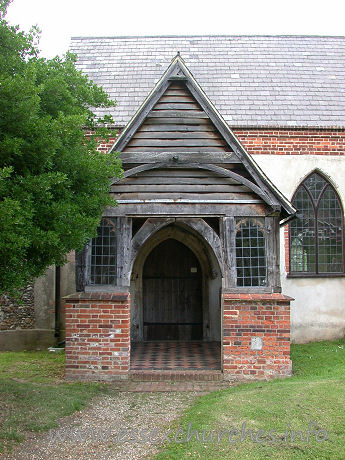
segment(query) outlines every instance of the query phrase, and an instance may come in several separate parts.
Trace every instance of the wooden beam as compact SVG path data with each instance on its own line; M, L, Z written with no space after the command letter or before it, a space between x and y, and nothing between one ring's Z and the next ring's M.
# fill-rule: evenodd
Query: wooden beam
M218 139L219 137L217 133L211 131L201 132L195 132L191 131L187 132L179 132L175 131L171 132L166 132L138 131L134 134L136 139L158 139L156 138L163 139Z
M221 200L221 196L224 196L230 194L241 194L251 192L247 187L240 185L223 184L219 185L210 183L208 184L184 184L178 184L172 176L168 184L156 184L152 183L148 184L124 183L112 186L111 193L116 194L136 194L159 193L173 195L191 193L202 194L218 193Z
M139 175L126 178L119 182L115 187L122 186L130 186L130 187L138 185L151 185L155 186L160 185L191 185L195 186L204 185L214 185L233 186L237 186L240 192L242 186L232 179L216 176L211 176L207 177L201 176L184 176L180 177L178 170L175 174L166 174L159 176L149 176ZM112 191L118 190L114 188ZM248 189L246 186L246 192Z
M184 169L187 167L191 169L204 169L212 171L217 173L221 176L229 177L246 186L264 200L268 205L272 205L270 198L268 195L261 191L261 189L250 181L242 176L230 170L225 169L215 165L209 164L191 163L187 165L182 165ZM123 177L128 177L132 175L146 170L153 169L158 169L160 168L165 169L170 167L175 168L181 167L182 166L176 162L174 163L158 163L147 165L143 165L132 169L127 171L123 175ZM113 185L122 179L117 178L112 179L112 185Z
M158 116L148 116L146 123L148 125L158 124L160 125L164 124L185 125L209 125L210 121L208 117L190 117L186 116L174 117L169 117L165 116L165 112L164 112Z
M172 147L182 148L187 147L199 147L199 149L213 147L219 147L223 150L228 150L223 147L227 147L225 142L218 139L211 139L206 137L202 139L188 138L167 139L155 138L151 137L150 139L145 139L137 138L131 140L126 149L128 151L129 148L135 147L139 147L138 150L142 147L151 147L151 151L157 147L166 148L167 151Z
M176 124L171 123L167 124L161 124L157 122L156 124L144 124L138 129L137 133L146 131L151 132L196 132L200 131L205 132L205 131L210 132L215 132L216 128L211 124L195 125L185 125L176 123Z
M176 152L168 151L156 151L152 152L152 148L148 151L144 152L142 150L134 152L126 152L121 153L120 157L123 164L128 164L135 163L133 164L144 163L152 165L170 162L171 166L174 164L174 157L178 159L178 163L187 167L192 161L201 164L208 164L213 161L216 163L234 163L241 164L240 160L231 152L227 152L222 149L216 152L204 152L200 153L200 149L196 152L181 152L180 147Z
M156 191L139 192L135 193L128 192L118 193L114 192L110 194L114 199L120 203L123 202L154 202L167 203L174 202L197 203L205 202L212 203L240 203L244 204L255 203L263 203L263 200L255 198L255 195L248 193L222 193L218 192L202 193L188 193L186 192L174 193L171 189L165 193Z
M194 203L186 202L180 203L176 202L162 203L149 202L144 203L140 202L131 202L126 204L121 203L116 207L107 208L103 213L104 217L119 216L151 217L156 216L190 216L194 217L203 216L217 217L222 216L226 216L251 217L264 216L266 208L264 204L257 203L247 204L224 203L214 203L202 202Z
M147 117L148 119L153 118L176 118L180 120L181 119L187 118L198 119L209 119L208 115L203 111L187 110L153 110L148 113Z

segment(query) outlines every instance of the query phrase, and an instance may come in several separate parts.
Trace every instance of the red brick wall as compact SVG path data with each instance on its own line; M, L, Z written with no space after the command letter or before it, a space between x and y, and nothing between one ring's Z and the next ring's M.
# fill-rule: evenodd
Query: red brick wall
M130 358L130 298L129 293L110 293L91 292L87 293L77 293L65 297L66 325L66 378L82 380L111 380L128 378Z
M290 304L291 298L280 294L223 294L223 366L224 378L249 379L266 379L276 377L285 377L291 375L290 344ZM258 337L262 339L262 350L251 350L251 337Z
M234 128L233 131L250 154L294 155L345 155L345 129L291 129L283 128L275 129L269 128L265 129L261 128L250 128L242 129ZM99 150L104 152L108 151L115 141L115 138L111 138L109 143L100 143ZM120 135L121 130L119 128L116 138ZM86 132L87 136L92 132Z
M252 154L292 155L345 155L345 129L336 129L332 130L320 129L254 129L235 129L233 130L236 135L248 152Z

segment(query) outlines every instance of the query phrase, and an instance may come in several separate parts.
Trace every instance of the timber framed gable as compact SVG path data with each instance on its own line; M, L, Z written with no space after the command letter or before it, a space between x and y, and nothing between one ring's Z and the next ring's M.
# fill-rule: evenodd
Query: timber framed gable
M265 204L265 215L279 216L285 222L297 212L289 202L269 180L246 151L197 82L186 66L181 56L177 55L161 78L128 124L111 150L120 152L125 171L124 178L113 180L112 193L120 204L138 204L144 199L146 203L153 202L169 203L169 199L176 202L194 203L198 202L231 204L240 203ZM151 195L146 193L150 179L143 172L152 170L152 175L158 175L160 170L175 176L172 183L175 187L173 192L166 181L151 189ZM180 172L184 169L186 178L189 170L191 177L198 171L200 178L189 181L181 179L179 173L173 175L172 170ZM202 172L209 171L214 178L201 177ZM132 188L126 188L126 178L128 185L132 183Z

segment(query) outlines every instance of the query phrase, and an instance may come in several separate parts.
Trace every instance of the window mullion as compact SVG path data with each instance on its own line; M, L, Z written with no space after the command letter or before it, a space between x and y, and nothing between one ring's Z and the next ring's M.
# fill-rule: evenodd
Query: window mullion
M317 275L319 272L319 264L318 247L319 249L318 240L318 208L314 206L315 225L315 271Z

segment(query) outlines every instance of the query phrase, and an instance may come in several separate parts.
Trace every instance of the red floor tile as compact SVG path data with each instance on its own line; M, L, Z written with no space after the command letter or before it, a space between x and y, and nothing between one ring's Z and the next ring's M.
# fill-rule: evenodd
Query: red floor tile
M171 341L167 342L161 342L155 341L153 342L140 342L131 344L131 370L219 370L221 359L220 342L175 342Z

